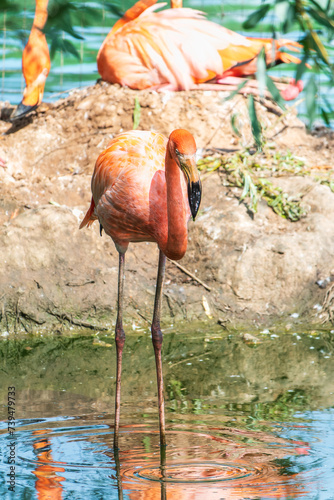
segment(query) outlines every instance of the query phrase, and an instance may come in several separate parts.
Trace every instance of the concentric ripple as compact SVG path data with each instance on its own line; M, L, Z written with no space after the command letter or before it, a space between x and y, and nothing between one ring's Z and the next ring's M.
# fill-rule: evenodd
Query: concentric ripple
M256 468L241 466L237 466L234 464L222 464L211 462L205 463L188 463L174 464L166 466L164 471L161 467L145 467L135 472L135 476L144 479L155 481L161 481L177 483L197 483L222 481L239 480L250 477L252 475L257 473Z
M222 426L211 426L195 423L190 428L189 423L175 423L168 430L168 444L165 457L161 458L158 431L150 425L141 424L123 425L120 430L120 450L116 457L113 450L113 420L108 416L91 414L80 417L49 419L43 421L23 420L18 422L16 438L19 443L17 458L17 472L31 495L53 488L62 492L73 492L78 481L85 490L87 499L93 498L96 485L107 495L111 488L126 493L130 499L144 499L148 496L159 499L165 490L173 498L219 500L225 491L228 498L281 498L288 492L290 496L305 498L321 464L315 464L306 442L278 437L266 432ZM305 481L305 471L301 474L293 457L309 465L313 477ZM295 465L285 472L279 462L288 455ZM6 433L0 431L0 444L6 445Z

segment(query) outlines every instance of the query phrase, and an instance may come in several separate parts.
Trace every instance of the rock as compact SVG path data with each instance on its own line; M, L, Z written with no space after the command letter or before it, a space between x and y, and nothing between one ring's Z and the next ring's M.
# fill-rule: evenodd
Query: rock
M185 127L194 133L200 148L208 145L222 149L234 142L230 123L223 117L237 107L243 124L243 142L249 141L250 131L243 108L245 101L241 95L225 104L217 93L185 92L165 96L155 93L134 91L110 85L99 84L94 87L80 91L39 113L21 129L3 137L1 146L7 161L5 169L0 167L2 187L0 202L0 312L2 330L23 329L30 331L43 328L60 328L60 324L112 328L114 323L117 289L118 255L112 241L104 235L100 238L98 224L79 232L78 226L90 202L90 179L97 156L119 130L131 128L134 100L137 95L142 106L140 128L157 130L167 134L175 127ZM305 177L279 178L279 184L293 197L303 192L303 204L308 207L308 216L294 223L279 217L263 201L259 205L258 213L251 217L245 205L239 202L240 191L224 186L224 176L215 172L205 178L203 184L203 200L197 220L189 223L189 246L181 265L212 289L207 290L172 263L168 263L164 293L163 316L165 323L196 320L267 324L290 317L292 312L298 312L300 321L321 321L320 315L314 319L314 305L323 303L328 283L320 286L318 281L333 275L334 239L334 196L330 189ZM158 254L155 243L131 244L126 256L125 317L129 323L150 323L152 315ZM327 164L318 145L325 139L307 135L304 127L295 116L288 116L286 129L274 124L278 118L261 107L262 119L277 133L276 148L292 148L295 154L307 156L309 164ZM333 138L329 133L325 148L334 149ZM4 133L11 125L2 121L0 128Z

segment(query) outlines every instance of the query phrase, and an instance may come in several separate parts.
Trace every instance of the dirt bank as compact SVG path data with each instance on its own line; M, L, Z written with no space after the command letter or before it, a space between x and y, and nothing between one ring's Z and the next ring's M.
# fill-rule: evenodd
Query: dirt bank
M117 269L117 251L107 236L100 237L97 224L88 230L78 231L78 225L90 201L90 180L96 158L113 136L123 130L132 129L135 96L141 104L140 129L156 130L168 135L173 128L185 127L194 134L199 148L218 148L227 154L252 143L245 97L239 95L226 103L226 93L194 92L163 94L135 91L101 83L78 91L52 105L43 104L37 113L15 125L8 123L9 107L3 104L0 125L0 156L6 160L6 168L0 167L0 293L2 330L23 328L29 331L74 323L111 326L115 316ZM266 323L282 319L289 321L323 321L317 304L322 304L334 273L334 195L328 187L315 182L308 177L290 176L278 181L291 197L300 195L308 214L296 223L278 217L262 200L256 215L250 213L245 203L240 203L241 190L225 186L224 172L217 172L206 176L203 183L204 197L198 220L190 225L189 249L181 264L206 284L206 288L169 262L166 278L163 313L166 322L199 319ZM279 152L291 151L314 169L330 165L334 150L333 135L322 131L311 136L292 112L280 117L277 109L268 103L257 107L269 139ZM126 256L126 316L129 322L149 322L152 312L158 252L155 245L143 243L131 246ZM235 136L230 123L231 113L237 114L241 137Z

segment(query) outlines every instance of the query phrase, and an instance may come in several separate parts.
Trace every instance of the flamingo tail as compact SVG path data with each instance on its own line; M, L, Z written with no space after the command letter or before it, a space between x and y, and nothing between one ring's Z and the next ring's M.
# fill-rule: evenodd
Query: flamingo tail
M158 1L156 0L139 0L136 4L126 11L122 18L117 21L113 27L110 33L114 33L127 23L135 19L141 15L144 11L153 5Z
M93 197L92 196L91 203L91 204L84 218L79 227L79 229L81 229L86 226L89 227L96 219L97 221L97 217L94 213L95 205Z

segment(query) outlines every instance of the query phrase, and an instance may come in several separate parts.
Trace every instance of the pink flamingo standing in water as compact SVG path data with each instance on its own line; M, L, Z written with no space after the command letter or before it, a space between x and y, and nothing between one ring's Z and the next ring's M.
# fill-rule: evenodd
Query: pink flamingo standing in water
M160 443L162 447L166 445L161 350L163 338L160 326L160 318L163 282L166 257L177 261L184 256L187 246L187 223L191 216L195 219L201 200L201 184L195 161L196 145L193 136L186 130L179 129L172 132L168 140L161 134L145 131L132 131L123 133L112 140L107 149L100 154L97 160L91 183L92 193L91 205L80 226L89 226L94 220L98 220L102 228L113 240L119 255L118 295L115 337L117 356L115 411L114 450L118 449L121 388L122 355L125 338L122 322L123 314L123 293L125 254L130 242L155 241L160 249L153 318L151 330L156 362L160 432Z

